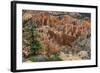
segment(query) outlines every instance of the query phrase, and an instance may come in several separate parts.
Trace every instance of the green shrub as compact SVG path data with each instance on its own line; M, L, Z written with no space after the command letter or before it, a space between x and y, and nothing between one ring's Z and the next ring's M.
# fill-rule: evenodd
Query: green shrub
M48 60L49 61L61 61L63 60L59 58L59 56L55 54L56 55L52 55Z
M36 30L36 26L32 24L31 33L32 33L31 36L31 40L32 38L31 42L30 47L31 45L31 49L34 55L36 55L37 51L42 48L42 45L38 39L40 35L39 36L39 32Z
M28 59L31 60L33 62L42 62L47 61L47 58L46 57L41 55L36 55L38 56L32 56Z

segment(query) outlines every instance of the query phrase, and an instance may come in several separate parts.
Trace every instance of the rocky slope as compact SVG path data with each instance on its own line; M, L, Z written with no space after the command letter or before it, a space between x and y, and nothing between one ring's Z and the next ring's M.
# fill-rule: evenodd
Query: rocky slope
M83 17L80 13L68 12L57 12L47 11L49 12L43 11L39 11L23 10L23 14L22 18L23 24L23 58L30 60L30 57L35 56L36 56L37 59L38 57L44 59L44 56L46 59L42 61L48 61L48 60L52 61L49 59L56 60L51 58L53 57L55 57L59 60L75 60L90 59L91 57L91 49L90 45L91 41L91 23L90 18L85 16ZM35 40L40 41L38 42L42 44L42 47L38 50L30 50L32 49L31 45ZM39 35L39 36L33 36L31 36L35 34L38 33ZM35 24L35 29L33 32L33 28ZM34 31L36 31L37 32L33 34ZM36 53L33 53L34 52Z

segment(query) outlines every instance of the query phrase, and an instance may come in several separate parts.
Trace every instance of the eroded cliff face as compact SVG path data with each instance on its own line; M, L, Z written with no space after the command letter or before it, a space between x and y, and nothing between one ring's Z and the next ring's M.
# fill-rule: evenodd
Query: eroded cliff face
M89 59L90 57L90 52L91 52L90 48L91 28L91 23L90 19L86 17L86 19L79 14L81 13L75 13L59 12L49 12L51 11L46 12L42 11L33 11L25 10L27 11L23 11L22 22L23 20L23 57L27 58L32 54L31 47L31 41L34 40L34 37L31 36L33 31L30 31L33 29L33 25L35 25L36 28L35 28L37 32L40 36L37 38L36 39L42 44L42 48L36 51L36 55L41 55L49 57L55 54L59 54L58 55L60 59L63 53L63 57L64 55L66 59L62 58L62 60L74 60L74 58L81 59ZM70 58L67 56L71 54L72 55L71 58ZM84 54L85 54L86 54L85 57ZM83 53L83 56L80 55L82 55Z

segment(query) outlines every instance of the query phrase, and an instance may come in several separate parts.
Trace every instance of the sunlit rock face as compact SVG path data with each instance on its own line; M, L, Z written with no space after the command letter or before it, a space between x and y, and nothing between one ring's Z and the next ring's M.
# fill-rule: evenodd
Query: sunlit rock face
M35 54L38 55L49 56L49 57L54 54L56 54L60 55L61 52L67 54L67 56L70 51L72 55L76 54L76 56L71 58L83 59L80 55L82 53L85 59L90 58L90 54L91 49L90 45L91 39L91 24L90 15L88 14L85 15L84 13L67 12L61 12L45 11L37 11L27 10L23 10L22 18L23 26L23 46L23 55L26 59L28 57L32 54L33 56L31 49L31 43L34 38L33 36L32 38L32 33L33 25L35 25L35 29L38 33L40 36L36 39L42 44L42 48L39 50L37 50ZM67 50L66 52L61 50ZM68 59L63 59L66 60ZM66 56L65 58L67 58ZM87 15L89 16L86 16ZM87 55L84 55L85 54ZM87 56L89 57L86 57Z

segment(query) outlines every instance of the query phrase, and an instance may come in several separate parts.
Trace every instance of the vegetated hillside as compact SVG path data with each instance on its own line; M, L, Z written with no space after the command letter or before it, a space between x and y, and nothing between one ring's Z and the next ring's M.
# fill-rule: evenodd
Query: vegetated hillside
M23 62L31 61L35 62L52 61L72 60L81 60L90 59L91 57L91 38L91 23L90 18L91 18L89 13L85 14L85 13L66 12L42 11L41 11L23 10L22 16L23 26L23 30L22 42L23 46L22 50L23 56ZM89 16L86 16L87 15Z

